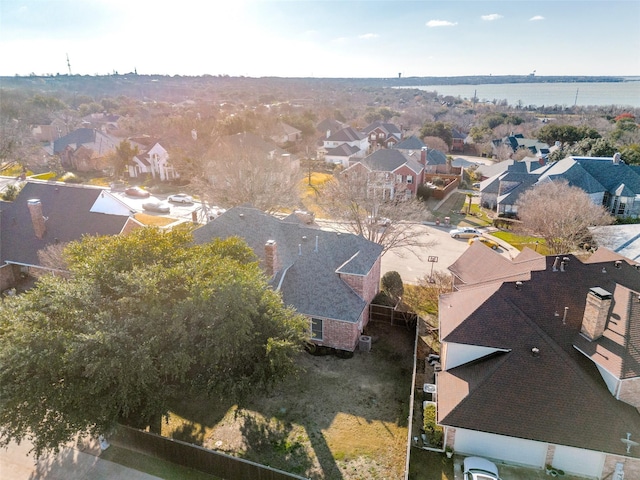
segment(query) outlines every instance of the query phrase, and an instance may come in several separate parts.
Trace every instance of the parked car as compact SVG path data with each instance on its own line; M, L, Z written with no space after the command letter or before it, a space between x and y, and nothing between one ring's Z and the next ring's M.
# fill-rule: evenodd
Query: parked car
M142 206L144 210L149 211L160 213L170 213L170 205L166 203L155 200L151 201L145 202Z
M470 245L477 241L478 241L495 250L499 247L499 244L493 240L489 238L485 237L473 237L468 240L468 244Z
M208 207L207 212L208 219L209 221L213 220L219 216L226 212L226 209L215 206L210 206L212 207Z
M492 462L486 459L479 457L466 457L463 462L463 476L464 480L500 480L497 466Z
M383 217L378 217L374 218L373 216L368 216L367 219L367 223L374 224L374 223L381 226L385 227L390 226L392 222L389 218Z
M150 195L150 193L140 187L134 186L135 187L130 187L126 189L125 189L124 193L129 196L131 196L143 198L148 198Z
M191 204L193 203L193 199L191 196L184 193L180 193L176 194L170 195L166 198L170 202L176 203Z
M449 232L452 238L471 238L483 235L479 230L469 227L463 227L461 228L454 229Z

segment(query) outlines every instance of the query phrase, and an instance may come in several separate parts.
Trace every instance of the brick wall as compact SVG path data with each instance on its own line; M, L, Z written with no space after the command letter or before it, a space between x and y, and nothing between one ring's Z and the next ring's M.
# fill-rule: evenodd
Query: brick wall
M0 292L13 287L16 285L19 272L19 267L9 264L0 267Z
M622 382L620 390L619 399L639 409L640 409L640 378L633 378L635 379L626 380Z
M365 276L358 276L341 274L340 277L346 283L367 303L362 316L359 323L360 325L360 333L366 326L369 319L369 305L372 300L379 291L380 287L381 261L381 257L379 257L374 264L369 273Z
M611 455L607 455L600 479L601 478L612 478L615 471L616 465L618 463L622 463L624 472L625 479L640 479L640 459L634 459Z
M323 322L323 341L317 343L338 349L350 351L354 351L359 340L360 332L357 324L343 321L324 319Z

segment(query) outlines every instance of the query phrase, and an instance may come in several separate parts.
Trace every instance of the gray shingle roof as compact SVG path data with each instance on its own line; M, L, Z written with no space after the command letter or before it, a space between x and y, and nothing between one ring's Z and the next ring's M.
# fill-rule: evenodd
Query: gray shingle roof
M350 127L346 127L334 133L328 138L326 139L327 141L344 142L349 142L361 140L367 137L363 134Z
M395 149L404 150L423 150L421 149L427 146L418 138L413 135L406 138L401 141L392 147Z
M38 251L51 244L80 240L83 235L115 235L120 234L129 216L94 213L90 211L103 189L95 187L68 185L53 183L43 183L27 182L14 202L0 202L0 245L0 261L30 265L39 265ZM46 232L41 240L36 237L27 203L28 199L40 199L43 215L46 219Z
M282 269L287 269L280 287L284 302L303 314L357 323L366 303L339 276L337 272L353 275L367 275L383 251L381 246L356 235L326 231L276 218L251 207L234 207L214 220L194 231L194 241L199 244L207 242L216 237L223 238L238 236L246 241L263 263L265 255L264 246L268 240L275 240ZM272 283L276 288L282 277L278 274Z
M392 172L396 170L400 167L405 164L413 171L417 174L423 169L422 165L414 158L396 149L379 149L374 152L363 159L361 163L373 171L388 172Z

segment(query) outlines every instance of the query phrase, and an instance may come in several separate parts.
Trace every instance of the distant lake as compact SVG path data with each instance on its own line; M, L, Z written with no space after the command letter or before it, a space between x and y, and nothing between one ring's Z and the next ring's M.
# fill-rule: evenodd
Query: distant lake
M612 105L636 107L640 107L640 79L636 80L619 82L595 82L521 83L466 85L431 85L411 87L393 87L397 88L410 88L428 91L436 91L438 95L458 97L470 100L475 96L479 102L486 102L506 100L509 105L515 106L520 103L523 107L532 106L540 107L557 105L566 107L579 106L605 106Z

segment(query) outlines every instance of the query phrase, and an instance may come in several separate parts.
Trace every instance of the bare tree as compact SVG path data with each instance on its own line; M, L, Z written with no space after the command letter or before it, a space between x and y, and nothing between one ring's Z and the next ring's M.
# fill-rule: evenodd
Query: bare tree
M588 227L593 226L611 224L614 219L602 206L596 205L582 189L568 185L566 181L550 181L536 185L526 192L517 200L517 213L521 222L515 228L521 233L540 236L545 239L547 246L553 254L567 253L576 248L579 243L589 239Z
M259 141L254 142L242 133L229 137L222 137L216 146L209 151L206 167L207 179L210 186L207 196L214 202L227 207L248 204L265 211L273 212L279 209L297 207L300 203L300 183L301 173L298 158L273 146L270 150L264 148L266 142Z
M435 245L434 241L425 240L425 232L414 224L433 218L424 203L413 197L407 199L400 185L396 191L393 200L383 194L378 183L368 175L351 172L347 175L343 174L325 183L319 193L318 203L329 217L341 222L346 230L383 246L383 253L390 250L407 249L420 258L420 250Z

